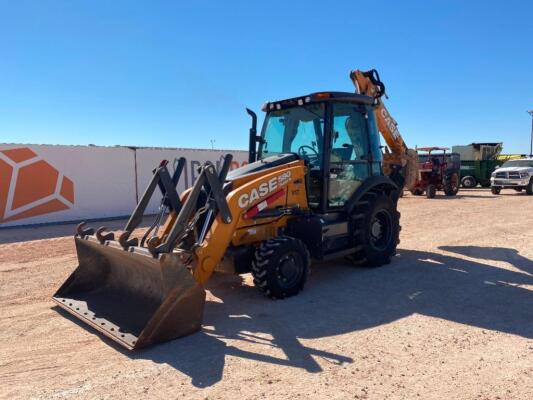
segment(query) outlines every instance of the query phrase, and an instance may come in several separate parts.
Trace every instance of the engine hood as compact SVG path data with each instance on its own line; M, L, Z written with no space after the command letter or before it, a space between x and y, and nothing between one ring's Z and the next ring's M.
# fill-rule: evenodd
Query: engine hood
M294 153L283 153L264 158L264 159L248 164L229 172L226 179L227 181L231 181L244 176L275 167L289 163L295 161L299 159L298 155Z
M503 167L495 170L494 172L529 172L533 170L533 168L529 167Z

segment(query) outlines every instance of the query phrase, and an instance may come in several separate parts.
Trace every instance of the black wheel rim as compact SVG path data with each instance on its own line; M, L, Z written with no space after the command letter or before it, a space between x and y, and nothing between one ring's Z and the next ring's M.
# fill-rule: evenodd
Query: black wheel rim
M393 226L391 214L386 210L379 210L373 217L370 224L370 244L375 248L379 250L386 249L390 244L392 237Z
M277 269L277 278L279 286L283 289L288 289L294 286L300 280L303 273L303 263L300 255L296 252L290 252L285 254L280 258Z

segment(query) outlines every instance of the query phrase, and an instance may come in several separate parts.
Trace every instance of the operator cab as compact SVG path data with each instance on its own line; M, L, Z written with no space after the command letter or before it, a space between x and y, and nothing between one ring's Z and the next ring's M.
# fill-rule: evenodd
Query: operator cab
M446 166L447 156L446 152L450 149L445 147L421 147L417 149L419 164L419 170L422 171L432 172L435 174L439 173L441 166Z
M417 149L419 165L419 170L423 172L431 170L435 173L439 172L441 168L445 169L460 169L460 155L457 153L449 152L450 149L446 147L419 147Z
M277 158L293 157L305 160L308 167L308 203L311 208L321 212L342 208L365 179L373 175L382 175L381 165L382 159L379 134L374 120L373 99L367 96L343 92L323 92L301 97L266 103L262 110L267 112L260 135L257 159L270 163Z

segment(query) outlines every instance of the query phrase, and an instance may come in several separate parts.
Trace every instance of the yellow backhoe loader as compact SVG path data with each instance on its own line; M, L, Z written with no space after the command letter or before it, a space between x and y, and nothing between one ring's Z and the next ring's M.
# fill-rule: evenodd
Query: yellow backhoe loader
M193 333L201 328L205 296L204 286L215 270L241 274L251 272L256 287L271 298L283 298L295 295L302 290L309 273L310 261L346 257L358 265L379 266L390 262L399 241L398 184L384 173L376 113L384 113L379 96L344 92L322 92L266 103L263 108L266 114L260 134L256 132L257 116L249 110L251 117L249 164L228 173L232 157L227 155L219 172L210 162L203 165L193 186L179 196L175 189L185 162L181 159L172 175L164 161L153 172L153 178L123 231L116 234L103 228L95 230L80 223L75 238L79 265L53 297L59 306L128 349L135 349ZM143 234L138 228L150 199L158 189L162 192L161 210L152 226ZM398 163L405 166L400 156Z

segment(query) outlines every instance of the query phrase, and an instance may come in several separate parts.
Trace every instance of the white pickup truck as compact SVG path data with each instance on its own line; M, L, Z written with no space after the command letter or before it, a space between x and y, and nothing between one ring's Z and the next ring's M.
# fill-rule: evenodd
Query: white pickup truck
M511 188L519 192L525 189L528 195L533 195L533 158L525 158L506 161L503 165L494 171L491 176L491 192L496 195L500 193L501 189Z

